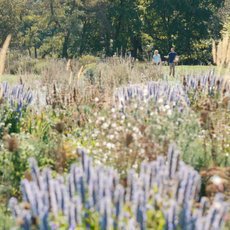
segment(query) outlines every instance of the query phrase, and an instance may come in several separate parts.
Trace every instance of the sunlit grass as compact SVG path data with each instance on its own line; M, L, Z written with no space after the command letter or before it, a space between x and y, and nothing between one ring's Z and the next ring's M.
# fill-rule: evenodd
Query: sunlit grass
M19 84L21 79L23 82L33 84L34 79L35 80L38 80L39 76L40 75L31 74L29 75L25 74L21 75L17 74L16 75L10 74L5 74L0 77L0 82L6 82L11 85Z

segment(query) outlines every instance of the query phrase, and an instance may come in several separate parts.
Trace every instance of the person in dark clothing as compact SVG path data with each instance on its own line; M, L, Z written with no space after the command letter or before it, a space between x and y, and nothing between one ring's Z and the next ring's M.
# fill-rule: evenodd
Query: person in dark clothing
M177 54L174 49L173 47L172 47L170 52L167 57L168 57L169 64L170 70L170 71L169 75L171 76L172 74L174 78L175 74L175 65L177 58Z

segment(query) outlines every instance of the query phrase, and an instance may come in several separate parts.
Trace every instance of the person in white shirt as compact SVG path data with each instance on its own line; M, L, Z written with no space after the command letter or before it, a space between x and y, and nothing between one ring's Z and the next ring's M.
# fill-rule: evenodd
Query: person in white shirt
M154 53L153 57L153 61L154 65L160 65L161 63L161 57L158 50L155 50Z

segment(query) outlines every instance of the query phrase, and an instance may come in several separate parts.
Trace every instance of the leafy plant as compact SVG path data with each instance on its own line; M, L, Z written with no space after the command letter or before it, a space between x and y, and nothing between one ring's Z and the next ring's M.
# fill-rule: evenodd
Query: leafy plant
M19 85L14 87L11 89L6 82L5 84L0 85L1 91L2 89L2 94L1 103L2 103L0 111L1 116L0 121L0 135L2 135L5 127L8 128L9 133L18 133L20 132L21 124L21 119L26 111L27 107L31 103L32 99L32 93L29 91L25 90L23 85Z

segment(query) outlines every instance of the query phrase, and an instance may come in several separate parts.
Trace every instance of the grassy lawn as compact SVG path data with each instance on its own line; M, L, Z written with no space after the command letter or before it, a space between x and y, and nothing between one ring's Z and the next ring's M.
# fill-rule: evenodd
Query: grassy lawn
M0 82L9 82L7 83L12 84L18 82L20 80L20 76L19 75L15 75L5 74L0 77Z
M180 65L176 66L176 75L192 74L197 74L215 69L217 71L218 71L217 67L213 66L202 66L198 65L194 66L183 65ZM20 75L4 74L4 75L0 77L0 82L7 82L10 84L15 84L19 82L21 76L23 79L24 80L28 79L32 80L36 80L38 77L38 75L32 75L34 74L26 75ZM169 70L169 67L167 66L162 66L162 69L163 73L167 75ZM141 65L145 65L147 63L141 63ZM222 72L224 71L223 69Z
M226 71L226 69L218 69L218 67L214 66L210 66L194 65L195 66L187 65L179 65L177 66L176 67L176 75L193 74L197 74L206 73L210 71L216 71L217 74L224 74ZM169 66L163 66L163 70L165 74L168 74L169 70Z
M31 74L19 75L5 74L1 76L0 77L0 82L7 82L11 85L12 85L16 84L20 82L20 78L22 78L23 81L32 81L37 80L39 76L37 75Z

